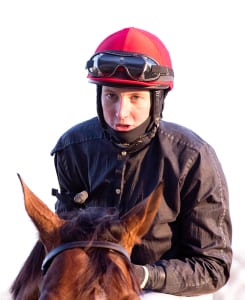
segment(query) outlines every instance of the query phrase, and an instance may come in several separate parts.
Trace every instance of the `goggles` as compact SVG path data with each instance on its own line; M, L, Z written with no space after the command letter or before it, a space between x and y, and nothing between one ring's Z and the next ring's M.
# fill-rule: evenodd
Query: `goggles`
M161 66L154 60L147 56L136 53L132 53L116 51L111 52L100 52L93 55L86 65L86 68L90 74L94 77L102 78L108 77L112 77L123 68L131 79L138 81L153 81L158 80L162 76L169 77L164 80L173 79L174 75L173 70L167 67Z

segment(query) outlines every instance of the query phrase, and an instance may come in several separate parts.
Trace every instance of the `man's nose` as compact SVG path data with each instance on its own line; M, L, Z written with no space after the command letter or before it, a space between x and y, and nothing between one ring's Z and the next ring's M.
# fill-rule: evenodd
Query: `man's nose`
M130 108L130 104L127 98L126 98L122 96L119 100L117 104L116 112L116 116L120 119L124 119L128 117L129 116Z

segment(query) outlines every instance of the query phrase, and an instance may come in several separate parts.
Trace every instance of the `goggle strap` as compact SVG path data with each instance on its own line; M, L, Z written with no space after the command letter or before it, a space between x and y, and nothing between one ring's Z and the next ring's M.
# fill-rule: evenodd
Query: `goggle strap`
M154 66L151 66L151 71L154 73L160 73L160 75L165 76L174 76L174 74L173 69L163 66L156 65L152 65Z

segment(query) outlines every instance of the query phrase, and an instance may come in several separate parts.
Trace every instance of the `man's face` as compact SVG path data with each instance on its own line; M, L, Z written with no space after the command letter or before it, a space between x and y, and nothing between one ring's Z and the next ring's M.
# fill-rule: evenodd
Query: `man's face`
M151 102L150 91L137 88L133 89L103 86L102 91L101 101L102 105L104 118L107 124L112 128L117 131L128 131L133 129L137 127L143 123L149 116L150 112Z

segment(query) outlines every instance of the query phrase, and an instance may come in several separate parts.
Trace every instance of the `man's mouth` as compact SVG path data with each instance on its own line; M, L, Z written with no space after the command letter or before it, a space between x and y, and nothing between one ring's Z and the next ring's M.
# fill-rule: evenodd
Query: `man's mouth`
M131 130L131 125L127 124L123 124L117 123L119 124L115 124L115 130L120 131L126 131Z

